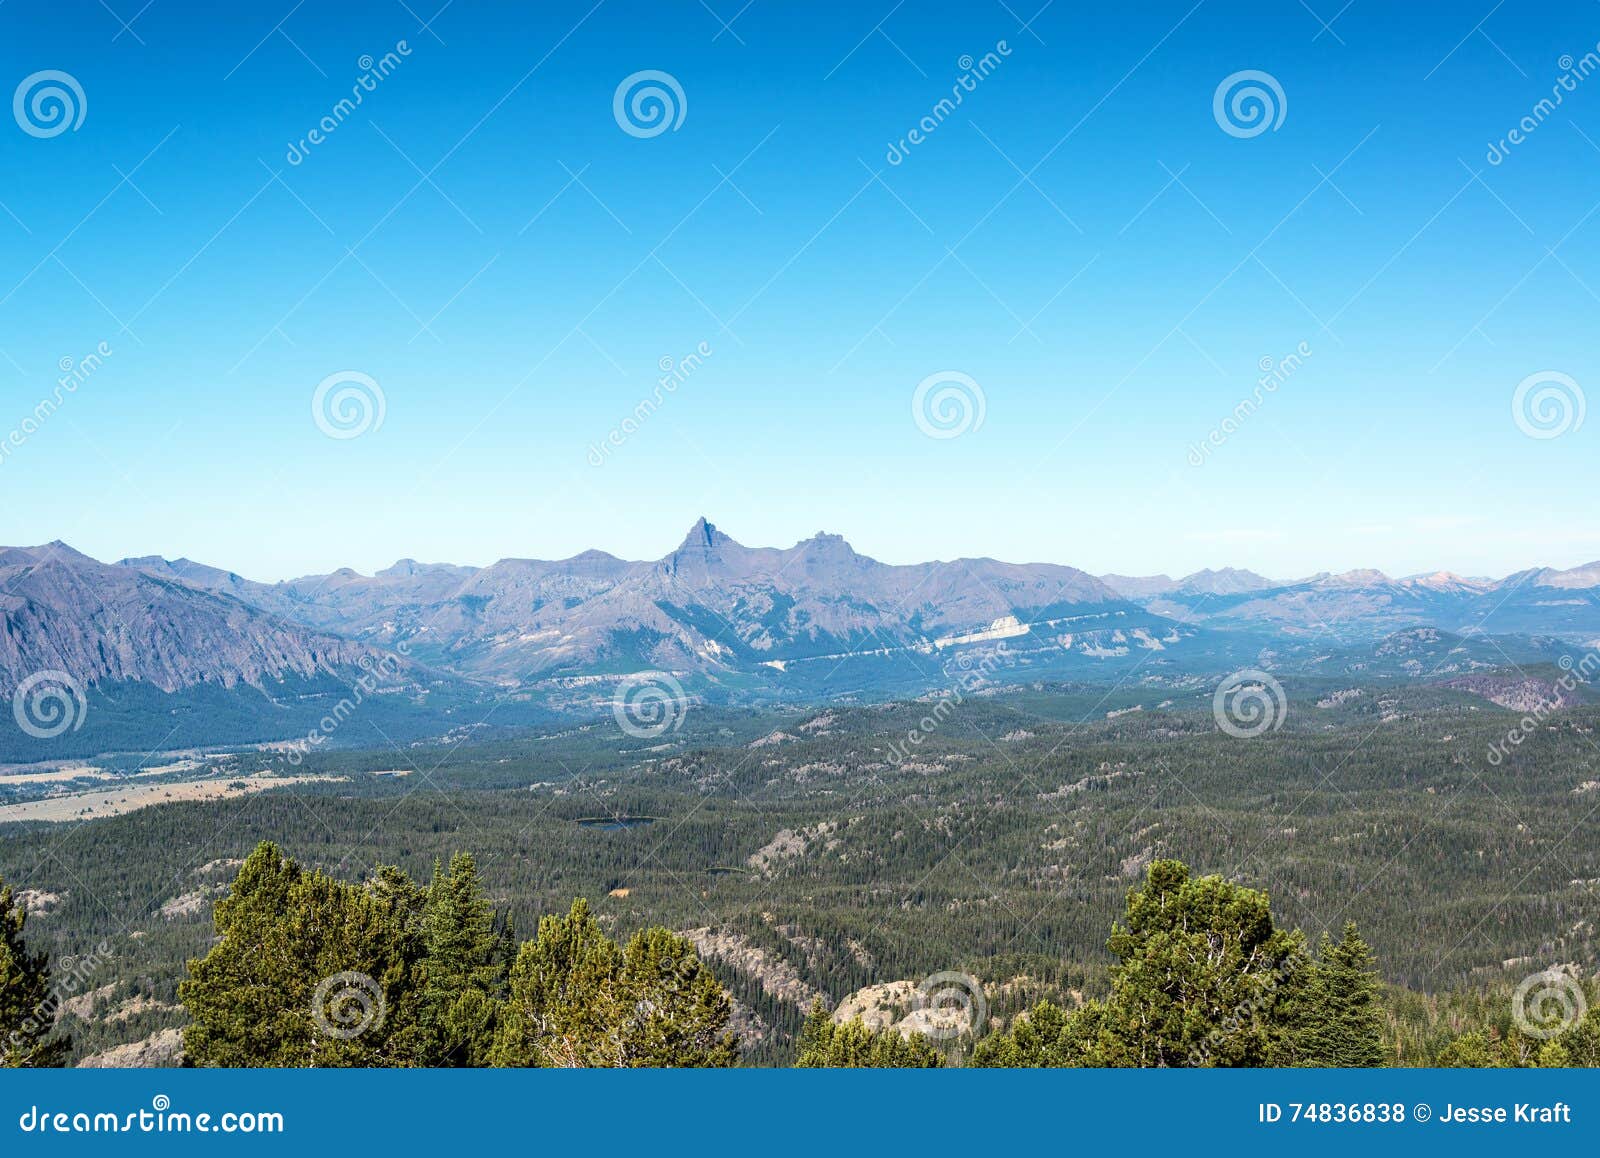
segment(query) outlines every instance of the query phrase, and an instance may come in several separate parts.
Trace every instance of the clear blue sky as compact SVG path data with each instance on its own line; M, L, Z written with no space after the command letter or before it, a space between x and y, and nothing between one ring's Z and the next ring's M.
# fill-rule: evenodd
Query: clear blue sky
M368 572L401 556L475 563L601 547L631 558L664 554L702 512L745 543L786 545L823 528L890 562L975 554L1137 573L1235 564L1282 576L1361 566L1491 573L1600 558L1592 485L1600 416L1556 439L1528 438L1512 419L1512 391L1531 373L1560 370L1600 403L1600 74L1578 83L1497 166L1485 156L1600 39L1600 6L1343 2L1114 5L963 3L493 3L429 0L222 5L153 0L11 0L0 7L4 92L41 69L71 74L87 102L78 128L41 138L0 116L0 439L51 393L59 364L108 344L112 356L0 462L0 542L66 541L95 556L186 555L265 580L349 565ZM352 439L327 438L310 412L317 383L345 369L371 376L385 397L383 425ZM928 438L912 418L917 383L943 370L965 373L983 391L984 423L957 438ZM670 73L686 96L679 128L648 138L624 132L612 113L618 82L641 69ZM1212 115L1220 81L1247 68L1271 73L1287 98L1281 125L1252 137L1231 136ZM598 468L590 452L654 389L660 363L704 344L713 352ZM1261 364L1304 344L1312 354L1197 468L1189 451L1254 391ZM401 40L408 53L297 165L286 154ZM949 115L933 113L965 68L1004 41L1007 52ZM885 154L927 115L938 127L892 166Z

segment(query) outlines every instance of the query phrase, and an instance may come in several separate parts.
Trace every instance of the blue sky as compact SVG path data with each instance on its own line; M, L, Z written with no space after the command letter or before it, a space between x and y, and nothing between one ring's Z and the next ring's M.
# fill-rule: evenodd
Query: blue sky
M1600 75L1579 80L1496 165L1486 155L1600 43L1600 6L1387 5L1376 0L1107 6L1002 2L486 4L424 0L217 6L169 0L10 0L0 10L6 90L43 69L69 73L84 93L81 124L43 137L0 117L0 442L54 391L60 363L112 351L60 406L0 454L0 542L66 541L95 556L187 555L266 580L349 565L368 572L402 556L476 563L601 547L631 558L664 554L702 512L745 543L786 545L824 528L889 562L982 555L1136 573L1238 564L1281 577L1356 566L1491 574L1600 558L1591 484L1600 420L1534 439L1513 419L1513 392L1530 375L1559 371L1577 392L1600 390ZM317 384L345 370L367 375L383 393L383 423L353 438L329 438L311 413ZM618 84L643 69L670 73L685 96L681 125L652 137L626 133L612 113ZM1281 124L1252 136L1223 131L1212 106L1220 82L1244 69L1269 73L1284 96ZM925 435L911 411L918 383L951 371L982 393L983 424L949 439ZM712 351L619 445L593 452L655 390L661 364L702 347ZM1261 368L1305 348L1291 374L1203 456L1192 450L1256 391ZM288 155L386 52L397 63L295 163ZM994 63L947 114L936 105L988 54ZM930 115L936 127L891 165L888 148Z

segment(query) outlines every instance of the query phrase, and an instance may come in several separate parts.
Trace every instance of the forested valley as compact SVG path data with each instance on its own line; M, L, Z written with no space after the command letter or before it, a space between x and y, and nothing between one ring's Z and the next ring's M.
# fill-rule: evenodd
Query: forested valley
M1593 914L1600 857L1589 816L1600 798L1599 712L1582 706L1548 718L1496 764L1484 758L1520 717L1460 690L1395 684L1297 688L1283 729L1245 741L1218 733L1206 711L1181 701L1158 708L1151 693L1044 684L968 700L933 721L929 703L750 712L696 706L680 731L636 742L603 723L419 743L387 752L327 750L293 766L271 748L194 753L170 782L283 777L284 786L213 800L181 799L63 823L0 824L5 1060L8 1064L370 1065L872 1065L927 1066L1593 1065L1598 1061Z

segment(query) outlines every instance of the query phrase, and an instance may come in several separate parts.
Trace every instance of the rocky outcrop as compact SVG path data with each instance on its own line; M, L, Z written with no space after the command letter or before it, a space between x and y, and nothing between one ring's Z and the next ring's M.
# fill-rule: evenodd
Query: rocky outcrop
M790 962L771 954L742 935L704 927L685 931L681 935L688 939L702 958L718 962L753 979L770 998L790 1003L804 1010L809 1010L812 1004L819 999L827 1003L826 995L806 982Z
M140 1041L116 1046L88 1057L77 1063L79 1068L147 1068L168 1067L180 1064L182 1059L182 1031L169 1027Z

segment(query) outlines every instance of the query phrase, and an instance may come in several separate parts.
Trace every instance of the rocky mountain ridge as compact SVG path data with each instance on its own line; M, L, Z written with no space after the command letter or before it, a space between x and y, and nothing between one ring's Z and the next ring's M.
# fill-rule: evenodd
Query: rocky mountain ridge
M0 693L8 694L32 674L49 671L66 672L82 686L137 680L165 692L202 684L258 686L287 676L306 677L352 671L378 663L380 654L368 645L334 634L315 631L223 592L221 579L216 591L130 567L100 563L58 541L38 548L0 549Z
M1182 577L1094 576L1070 566L973 558L893 566L859 553L840 536L821 533L787 548L744 546L702 517L673 551L655 561L628 561L595 549L563 560L508 558L482 568L403 559L370 577L347 569L275 583L259 583L213 565L148 556L101 564L63 544L0 549L0 692L41 669L65 670L87 685L133 680L164 691L205 684L229 687L367 666L398 652L420 666L493 687L614 683L631 673L657 671L734 686L750 681L797 687L841 673L868 692L890 666L902 682L938 684L957 652L985 651L1038 665L1057 653L1080 660L1211 666L1276 647L1362 648L1397 632L1426 627L1460 634L1515 633L1580 642L1600 637L1600 563L1565 570L1529 569L1495 582L1440 573L1396 579L1368 569L1284 582L1230 567Z

